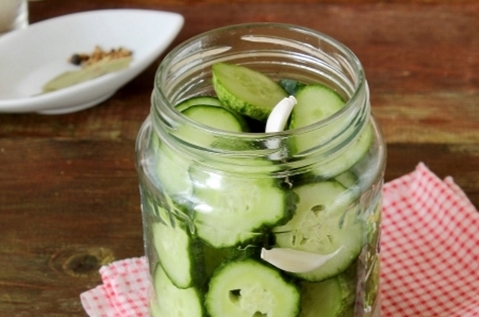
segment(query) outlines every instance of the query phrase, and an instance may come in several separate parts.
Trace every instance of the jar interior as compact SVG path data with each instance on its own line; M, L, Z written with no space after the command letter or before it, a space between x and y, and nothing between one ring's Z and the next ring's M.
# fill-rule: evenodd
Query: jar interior
M195 129L198 135L211 136L217 139L214 148L202 149L216 154L218 158L236 156L244 158L250 156L276 157L283 161L298 161L310 156L312 161L318 161L340 152L348 143L352 143L366 126L369 113L368 93L360 63L348 49L334 40L314 33L309 30L283 25L257 24L259 25L226 28L217 34L202 35L179 47L166 57L165 61L160 67L156 76L155 91L152 98L154 111L159 114L160 122L155 127L169 127L165 133L177 138L174 132L178 124L186 124ZM346 103L343 109L329 118L308 127L294 131L290 130L277 133L273 136L263 133L264 126L253 120L248 121L253 130L248 133L231 133L200 126L184 117L173 108L181 102L195 96L215 96L212 81L212 65L219 62L226 62L248 67L266 75L275 81L282 79L292 79L304 83L320 83L334 90ZM314 148L306 149L301 153L294 153L270 148L269 144L278 142L278 137L284 144L293 139L312 139L328 135L318 142ZM181 143L190 141L179 137Z
M169 65L159 69L156 85L165 95L166 99L176 103L196 95L212 94L211 77L211 66L218 62L229 62L253 68L267 75L276 80L283 78L290 78L307 83L322 83L336 91L346 100L350 99L352 95L364 81L360 63L348 49L336 41L327 37L301 28L284 25L257 24L251 26L224 28L219 35L214 34L195 38L188 44L181 46L163 63ZM160 81L163 87L158 86Z

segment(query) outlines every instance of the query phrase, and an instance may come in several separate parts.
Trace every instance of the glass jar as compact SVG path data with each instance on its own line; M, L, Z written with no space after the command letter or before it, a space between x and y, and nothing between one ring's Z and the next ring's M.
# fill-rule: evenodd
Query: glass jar
M368 89L363 69L358 59L350 50L334 39L310 29L285 24L257 23L231 26L211 31L192 38L174 49L165 57L157 72L151 102L151 112L139 132L136 148L144 227L144 236L151 277L150 311L153 317L176 316L210 316L214 317L257 316L379 316L379 242L382 186L386 152L384 142L377 124L371 115ZM345 100L345 106L328 118L306 127L274 133L262 133L262 125L252 124L252 132L240 133L219 130L194 122L175 109L176 104L196 96L215 96L212 81L212 64L226 62L249 67L277 80L286 78L305 83L320 83L331 88Z

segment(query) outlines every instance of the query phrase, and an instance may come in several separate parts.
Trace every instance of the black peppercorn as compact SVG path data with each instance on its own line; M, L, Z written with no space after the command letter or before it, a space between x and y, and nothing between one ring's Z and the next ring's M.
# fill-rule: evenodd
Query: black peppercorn
M79 54L75 54L71 56L70 61L72 64L76 65L80 65L82 63L82 59L80 55Z

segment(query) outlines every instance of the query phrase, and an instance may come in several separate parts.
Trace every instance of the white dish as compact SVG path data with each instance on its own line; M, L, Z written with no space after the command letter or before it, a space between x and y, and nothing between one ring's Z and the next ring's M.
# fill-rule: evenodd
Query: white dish
M183 26L184 18L179 14L170 12L133 9L114 9L110 10L87 11L58 17L36 23L23 30L18 30L0 37L0 112L35 112L47 114L57 114L73 112L91 107L107 99L151 64L171 43ZM122 47L133 51L133 59L128 69L107 74L79 84L48 93L42 94L42 86L56 75L76 67L68 63L68 58L75 53L91 53L97 44L105 50Z

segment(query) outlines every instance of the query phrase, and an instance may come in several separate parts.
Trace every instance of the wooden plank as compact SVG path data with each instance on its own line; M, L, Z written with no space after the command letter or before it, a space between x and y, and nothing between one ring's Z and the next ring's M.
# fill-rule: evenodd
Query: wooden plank
M20 139L16 140L1 141L2 147L0 154L0 180L2 187L0 194L1 221L0 226L0 316L61 316L86 316L78 298L80 293L99 284L100 278L98 271L99 267L114 260L143 255L142 230L138 186L133 157L133 142L110 142Z
M372 92L372 111L381 126L388 143L419 143L454 144L479 144L479 109L478 105L479 93L454 93L444 92L425 94L376 94Z
M319 4L344 4L349 5L358 4L362 5L369 4L399 4L403 5L420 4L430 5L445 4L461 5L468 4L474 4L478 2L475 0L303 0L299 1L289 0L261 0L257 1L245 0L232 0L227 3L232 4L238 3L243 5L247 4L252 5L260 3L263 4L281 4L300 3L308 5ZM68 8L83 7L89 6L94 8L103 7L132 7L132 0L102 0L103 5L99 6L96 0L84 0L79 4L72 4L68 3ZM219 4L223 5L226 3L222 0L163 0L160 5L173 6L191 6ZM150 0L134 0L135 5L139 7L151 7L159 4L157 2ZM49 6L50 5L40 2L33 2L30 6L30 10L38 10ZM64 2L68 2L68 0L63 0Z
M479 168L479 144L456 144L452 145L436 144L388 144L388 156L385 180L388 181L413 171L416 165L420 162L425 163L439 178L443 179L450 175L456 182L466 193L476 207L479 207Z

